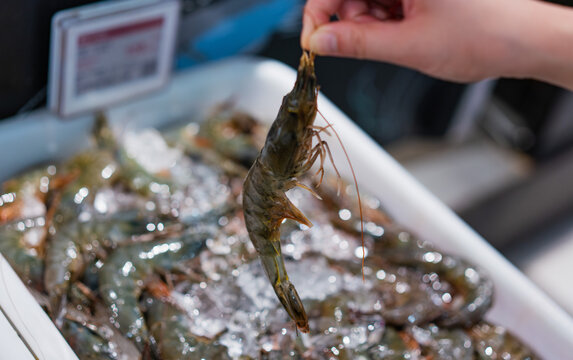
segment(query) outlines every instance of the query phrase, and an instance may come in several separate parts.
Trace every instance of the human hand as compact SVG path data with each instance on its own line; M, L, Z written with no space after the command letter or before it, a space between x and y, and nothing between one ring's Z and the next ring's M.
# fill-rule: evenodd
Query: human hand
M301 44L303 48L311 50L320 55L327 55L384 61L416 69L433 76L452 81L473 81L491 77L532 77L573 89L573 53L569 45L573 39L573 11L563 7L532 0L487 0L471 1L449 0L402 0L402 20L391 20L387 5L400 0L308 0L304 11ZM339 21L329 22L332 15L337 15Z

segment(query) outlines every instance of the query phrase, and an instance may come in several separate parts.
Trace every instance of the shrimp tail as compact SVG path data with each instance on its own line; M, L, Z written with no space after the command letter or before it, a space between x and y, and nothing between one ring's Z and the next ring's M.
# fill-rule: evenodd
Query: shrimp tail
M273 234L272 238L274 238L272 242L274 250L274 254L266 254L261 257L261 263L266 273L279 300L289 315L294 321L297 327L302 333L309 333L309 327L305 310L302 302L294 286L290 281L287 274L280 246L280 235L278 231Z

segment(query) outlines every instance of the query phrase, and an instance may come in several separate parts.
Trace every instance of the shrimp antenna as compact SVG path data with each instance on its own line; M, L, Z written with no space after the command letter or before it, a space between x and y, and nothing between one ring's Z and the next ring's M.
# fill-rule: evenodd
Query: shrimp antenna
M357 179L350 159L343 143L338 133L331 123L327 120L325 116L317 108L317 111L327 124L328 128L332 129L332 130L338 141L341 146L350 168L354 182L355 187L357 194L359 211L360 217L361 233L362 255L362 261L361 268L363 281L365 281L364 267L365 263L365 255L364 232L364 226L362 206Z

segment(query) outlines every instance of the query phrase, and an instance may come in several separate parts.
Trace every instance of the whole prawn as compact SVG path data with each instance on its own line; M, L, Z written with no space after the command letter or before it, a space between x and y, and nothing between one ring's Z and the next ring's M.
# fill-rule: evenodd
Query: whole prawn
M323 162L327 144L319 138L318 129L313 125L317 112L317 100L318 90L314 67L314 55L303 51L298 70L297 77L293 90L284 97L278 115L270 129L263 148L246 176L243 191L243 207L246 226L251 240L261 259L262 264L278 298L300 331L309 332L308 319L302 302L294 286L289 280L285 267L280 244L280 226L285 218L292 219L311 228L312 224L288 199L285 192L296 186L307 187L298 182L297 178L310 169L319 156ZM318 136L319 142L313 147L312 141L314 136Z

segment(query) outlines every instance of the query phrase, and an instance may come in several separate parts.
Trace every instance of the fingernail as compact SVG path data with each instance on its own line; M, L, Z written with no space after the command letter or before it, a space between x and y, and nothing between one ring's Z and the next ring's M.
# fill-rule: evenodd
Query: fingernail
M373 8L371 11L371 15L375 17L380 20L388 20L390 17L387 11L384 10L379 8Z
M311 36L310 41L310 49L318 54L332 54L338 52L338 44L336 36L331 32L319 29Z
M315 28L311 18L308 16L304 16L303 19L303 23L301 35L301 43L302 47L306 49L309 45L309 38L311 34L314 29Z

